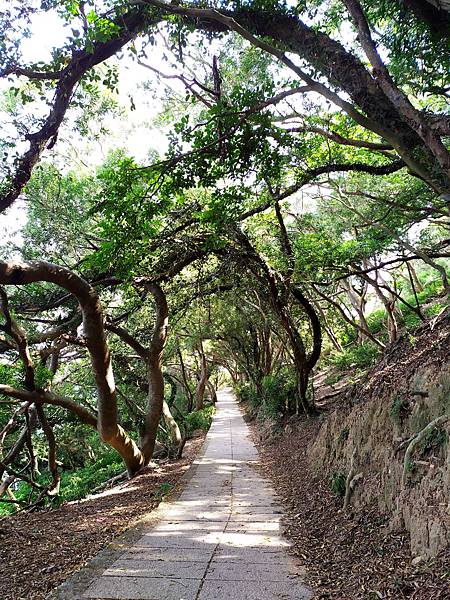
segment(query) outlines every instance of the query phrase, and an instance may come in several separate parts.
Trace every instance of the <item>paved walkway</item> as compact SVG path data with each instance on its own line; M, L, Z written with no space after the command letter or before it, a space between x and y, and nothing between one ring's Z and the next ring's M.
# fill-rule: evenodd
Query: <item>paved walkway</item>
M220 392L216 414L205 444L203 455L195 461L193 475L177 501L168 505L161 520L154 528L149 530L114 562L83 594L82 598L98 599L185 600L300 600L313 597L311 593L296 574L298 570L286 551L288 544L280 535L280 511L269 483L256 473L251 465L259 460L257 452L248 435L248 430L233 396L229 390Z

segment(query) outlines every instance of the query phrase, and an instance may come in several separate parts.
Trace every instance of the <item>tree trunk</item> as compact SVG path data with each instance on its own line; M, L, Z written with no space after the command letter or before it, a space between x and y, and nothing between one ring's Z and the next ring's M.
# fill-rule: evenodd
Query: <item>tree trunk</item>
M398 325L395 313L396 298L391 292L387 297L383 292L378 282L379 275L377 271L375 273L375 278L373 279L366 274L362 275L362 276L373 288L380 301L381 301L385 308L387 317L387 329L389 342L394 342L398 336Z
M343 352L343 348L333 330L331 325L329 323L325 312L320 305L318 301L315 302L315 307L318 313L322 319L324 325L324 329L327 334L329 339L334 347L338 352Z
M216 390L212 382L208 379L206 383L206 385L209 391L211 399L211 402L212 404L216 404L217 400L217 395Z
M171 441L175 456L181 443L182 439L181 432L177 423L172 414L169 406L167 402L163 400L162 412L164 420L166 424L169 429L171 436Z
M364 287L361 294L357 292L349 280L342 280L341 285L346 292L352 306L358 316L360 327L358 330L358 344L361 345L364 341L365 336L363 331L369 332L369 326L366 319L365 314L367 286L367 282L365 282Z
M194 401L193 394L190 388L185 366L181 350L178 346L177 351L178 357L180 362L180 366L182 378L183 385L185 390L187 401L187 411L188 413L192 412Z
M200 375L196 390L195 398L195 402L196 410L202 410L204 406L204 396L206 385L208 378L208 373L207 362L203 347L202 341L201 340L199 345L200 367Z
M89 351L98 395L98 410L97 427L101 438L119 452L125 463L130 476L134 475L144 465L144 456L135 443L117 423L117 406L115 385L110 354L105 335L103 314L100 301L94 289L84 280L69 269L42 261L35 261L23 263L0 261L0 284L15 285L21 285L43 281L53 283L65 289L76 297L81 307L83 318L83 329L87 347Z
M407 263L408 269L409 272L412 278L415 287L418 292L421 292L425 289L420 281L414 266L411 261Z
M168 323L168 307L165 295L161 288L158 284L147 284L146 288L152 293L155 302L156 312L156 319L149 352L148 355L148 379L149 385L148 402L144 433L141 442L141 448L145 458L145 465L151 461L156 441L156 437L159 424L163 410L164 400L164 383L161 360L167 337Z

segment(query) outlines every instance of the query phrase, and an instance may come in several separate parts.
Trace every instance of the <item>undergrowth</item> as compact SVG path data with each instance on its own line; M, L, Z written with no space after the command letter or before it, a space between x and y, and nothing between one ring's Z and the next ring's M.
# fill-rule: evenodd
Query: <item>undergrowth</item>
M369 339L361 344L357 343L358 334L353 327L348 326L342 335L342 341L344 348L342 352L332 351L324 362L333 365L338 371L347 371L351 368L365 370L371 367L375 364L380 353L380 348ZM433 280L424 282L424 289L416 294L424 317L430 318L440 313L445 306L444 302L439 296L442 292L442 284L440 280ZM379 308L370 313L366 318L371 334L384 343L388 343L386 329L387 314L385 308ZM406 332L413 332L422 322L418 314L402 302L399 301L397 319L399 328ZM416 307L416 298L411 292L402 294L407 303ZM339 380L338 374L330 374L329 378L335 383Z
M184 422L185 428L188 435L194 431L200 429L204 431L208 431L211 425L212 419L215 411L215 407L213 405L209 405L200 410L190 413L185 417Z
M74 427L70 435L69 440L65 440L66 432L60 432L61 442L60 455L65 462L60 468L61 478L59 494L51 499L44 499L41 504L43 506L50 505L55 508L66 502L81 500L91 493L96 488L125 470L125 465L116 451L98 442L95 436L85 432L84 442L86 447L84 451L70 457L70 441L74 439L82 435L84 430L80 427ZM184 422L188 436L194 431L200 429L205 431L209 429L215 410L214 406L206 406L205 408L187 415ZM16 488L11 487L17 502L27 502L32 494L32 486L25 482L20 482ZM13 513L20 504L8 503L0 503L0 517ZM48 473L44 476L38 474L34 482L41 486L47 486L51 483ZM170 486L167 490L162 483L159 492L162 499L170 490ZM32 497L37 497L36 491ZM83 466L77 466L83 462ZM76 466L75 468L66 468Z
M262 378L259 392L253 382L247 382L236 386L236 394L240 400L246 402L252 411L258 414L258 417L262 420L268 419L277 420L285 414L292 411L295 404L296 394L296 387L295 374L286 370L282 370L276 375L269 375Z
M332 473L329 482L330 488L332 492L341 497L344 497L346 488L346 481L347 477L345 473L336 471Z

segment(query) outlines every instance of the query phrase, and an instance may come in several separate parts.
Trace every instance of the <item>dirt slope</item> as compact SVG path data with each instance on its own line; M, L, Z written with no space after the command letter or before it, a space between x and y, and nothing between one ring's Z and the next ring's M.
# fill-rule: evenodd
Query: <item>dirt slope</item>
M450 317L449 312L436 322L429 322L391 347L383 359L368 375L365 381L347 389L330 404L318 419L308 421L288 420L278 434L266 436L254 422L254 433L259 442L265 470L272 478L287 507L286 529L294 544L295 551L304 561L319 597L346 600L387 598L423 600L450 599L450 533L449 510L450 464L448 436L449 424L432 432L415 450L404 477L404 455L407 444L399 449L401 444L438 416L450 413ZM343 489L353 456L354 473L359 476L347 510L343 510L343 498L331 491L330 481L340 476Z

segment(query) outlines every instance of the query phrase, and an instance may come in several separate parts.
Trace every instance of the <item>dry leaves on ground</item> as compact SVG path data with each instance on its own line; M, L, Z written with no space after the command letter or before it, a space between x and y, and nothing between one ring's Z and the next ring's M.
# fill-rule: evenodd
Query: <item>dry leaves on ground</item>
M375 507L350 515L342 510L342 500L332 493L327 481L318 479L309 469L305 450L317 435L319 424L314 422L298 422L293 433L260 443L258 425L253 424L254 438L258 445L262 461L261 469L272 481L274 487L282 499L286 511L284 521L286 535L293 543L293 550L307 570L309 582L316 591L318 600L376 600L380 599L399 600L450 600L450 550L444 551L433 561L417 567L412 567L408 536L403 532L390 533L385 526L387 520L379 514Z
M1 600L42 600L55 587L80 568L116 537L134 525L145 515L157 507L161 498L157 490L162 483L176 484L197 454L204 439L204 434L187 441L183 459L160 464L157 468L148 470L132 480L108 490L108 494L99 494L83 501L66 504L55 510L41 511L27 514L22 513L0 521L0 562L1 566L0 595Z

